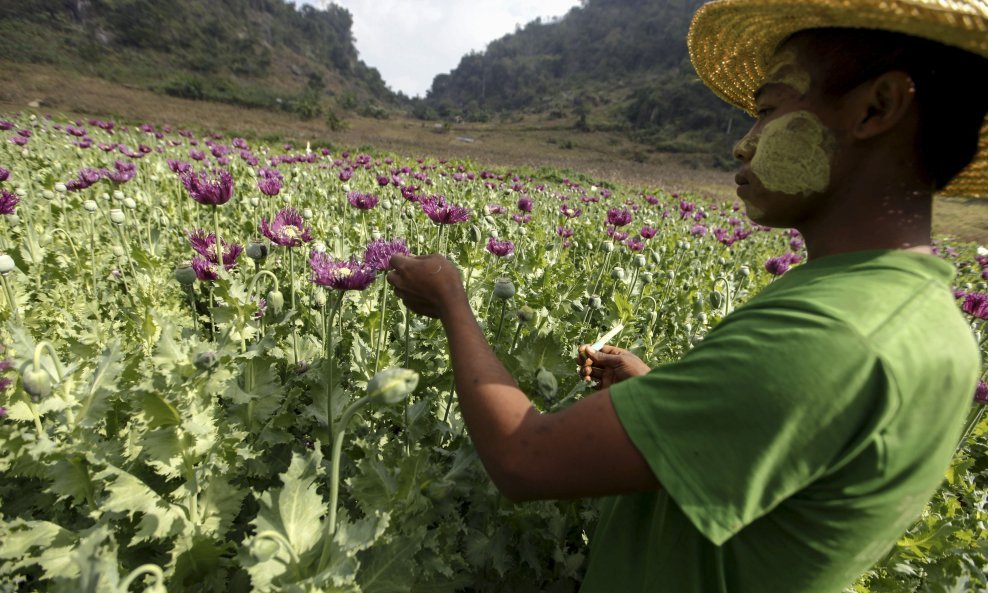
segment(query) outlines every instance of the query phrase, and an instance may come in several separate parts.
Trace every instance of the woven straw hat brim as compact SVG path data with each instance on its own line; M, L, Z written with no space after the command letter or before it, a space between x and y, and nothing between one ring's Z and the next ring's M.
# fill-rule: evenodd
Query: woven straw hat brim
M716 0L703 5L695 14L688 36L688 46L693 65L701 79L720 97L750 114L754 113L754 94L764 78L768 61L780 43L797 31L813 28L839 27L888 30L917 36L960 48L988 58L988 0ZM988 119L981 131L978 153L974 161L939 194L943 195L988 198ZM984 81L972 81L972 88L978 88Z

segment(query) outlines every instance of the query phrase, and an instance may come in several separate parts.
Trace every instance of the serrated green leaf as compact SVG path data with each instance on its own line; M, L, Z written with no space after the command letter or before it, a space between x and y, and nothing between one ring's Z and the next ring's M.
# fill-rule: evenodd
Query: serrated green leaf
M267 530L274 530L283 536L290 542L296 553L300 555L314 548L321 540L323 529L323 522L321 518L326 512L325 503L319 494L315 483L322 458L321 454L317 448L304 457L298 454L293 454L291 464L287 471L280 476L283 486L278 489L265 492L257 498L261 508L253 523L258 533Z
M101 501L100 505L103 510L122 513L132 517L137 514L142 515L136 535L137 540L165 538L179 533L185 529L187 522L183 511L176 505L164 499L137 477L113 466L108 464L105 470L96 475L93 479L105 481L106 498Z
M363 593L409 593L415 581L416 569L415 554L419 551L426 536L425 527L375 546L360 555L361 566L357 579Z
M106 412L109 408L108 398L112 394L117 392L117 380L123 368L122 361L123 357L118 342L114 342L101 354L98 365L90 381L77 416L79 424L86 428L91 428L104 419Z

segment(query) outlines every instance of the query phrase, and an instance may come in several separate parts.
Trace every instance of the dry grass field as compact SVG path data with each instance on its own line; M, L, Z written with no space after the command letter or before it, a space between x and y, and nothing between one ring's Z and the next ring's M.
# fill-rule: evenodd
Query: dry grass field
M569 120L546 121L533 118L508 123L456 124L444 126L412 119L394 118L383 120L355 117L347 118L345 130L333 131L320 119L305 121L287 113L180 99L38 65L0 63L6 81L0 87L0 114L28 110L68 117L100 117L221 131L246 137L302 143L309 141L327 142L341 148L371 147L413 157L468 158L486 166L552 167L577 172L598 179L649 190L691 191L711 199L734 199L733 173L695 167L689 156L649 153L620 134L604 132L585 133L574 130ZM935 233L988 245L988 200L940 199L935 203Z

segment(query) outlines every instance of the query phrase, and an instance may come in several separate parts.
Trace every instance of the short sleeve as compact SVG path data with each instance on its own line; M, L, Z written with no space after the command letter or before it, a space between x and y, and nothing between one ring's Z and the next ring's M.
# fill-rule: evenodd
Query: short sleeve
M660 483L699 531L719 546L739 531L824 473L866 423L876 393L885 393L881 361L870 350L865 339L837 320L805 311L778 309L736 311L679 361L655 368L649 374L611 386L611 396L618 416L627 433L647 461Z

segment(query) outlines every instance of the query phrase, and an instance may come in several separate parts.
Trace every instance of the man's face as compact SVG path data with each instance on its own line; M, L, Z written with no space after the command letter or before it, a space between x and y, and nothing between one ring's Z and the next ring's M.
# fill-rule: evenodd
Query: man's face
M805 52L800 45L788 44L778 50L768 66L766 76L755 96L758 119L752 129L734 148L734 155L743 163L737 177L739 197L745 202L749 217L756 222L769 226L782 227L798 226L824 201L834 179L834 164L838 143L832 128L834 109L821 96L817 80L819 74L804 56Z

